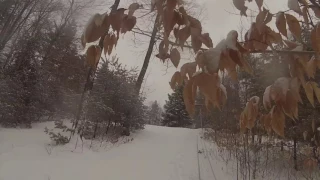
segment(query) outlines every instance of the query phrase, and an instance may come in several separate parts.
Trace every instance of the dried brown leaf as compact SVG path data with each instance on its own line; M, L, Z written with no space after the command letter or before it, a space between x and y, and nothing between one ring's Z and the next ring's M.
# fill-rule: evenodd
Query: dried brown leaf
M167 42L166 43L163 39L159 44L159 54L166 54L168 51L168 44L166 44Z
M297 0L302 4L304 5L302 6L309 8L309 4L308 4L307 0Z
M87 62L88 65L93 68L97 68L96 67L100 59L101 55L101 51L100 47L95 45L91 45L87 50L86 54L87 54L86 58Z
M295 117L295 112L298 107L298 102L295 98L294 95L295 94L291 92L291 91L290 89L287 93L285 102L282 105L283 110L285 114L293 120L298 117Z
M124 13L126 9L122 8L118 8L120 9L117 9L117 11L111 13L109 17L111 26L112 27L115 32L116 30L118 37L119 35L119 33L122 26L122 23L123 19L126 15Z
M314 107L315 107L314 105L314 101L313 88L312 83L308 82L303 86L305 90L305 92L309 101L312 105Z
M283 12L279 12L276 16L276 26L280 33L286 37L287 37L286 21L285 14Z
M121 33L126 33L127 31L131 31L134 27L136 24L136 17L134 16L124 16L121 27Z
M318 23L315 28L311 30L311 43L312 47L315 51L320 52L320 24Z
M172 90L175 90L176 86L178 86L182 85L183 79L180 72L178 71L176 71L172 77L170 83L169 83L171 87Z
M211 38L210 37L209 33L203 33L202 35L201 33L200 39L204 45L205 44L208 48L212 48L213 47L213 43Z
M188 15L189 16L187 16L190 23L191 30L192 29L193 29L191 33L192 34L200 36L202 32L202 27L201 22L197 19L193 17Z
M141 7L140 6L138 3L133 3L131 4L130 4L128 9L129 11L128 10L128 15L129 17L133 16L134 12Z
M285 120L285 116L280 106L274 106L271 111L271 121L272 129L275 130L273 131L279 135L279 136L284 137Z
M259 101L259 97L255 96L251 98L250 99L246 106L247 110L247 116L248 120L247 127L248 129L252 129L254 127L255 123L256 120L259 112L258 111L259 105L258 107Z
M183 24L187 26L191 25L190 24L187 12L186 11L183 6L180 6L179 9L179 11L182 15L184 22Z
M319 103L320 103L320 88L319 88L317 83L315 82L311 82L313 89Z
M97 15L97 14L91 18L87 24L83 34L82 45L85 45L86 43L90 43L95 41L99 39L109 27L109 18L107 14L98 15L100 16L98 22L95 19ZM103 19L103 20L101 24L101 18Z
M189 79L193 76L196 71L196 66L197 66L196 62L192 62L188 63L185 63L185 64L181 66L180 71L183 78L185 78L188 73Z
M283 41L286 45L288 48L288 50L292 50L296 48L302 44L297 43L287 40L283 40Z
M170 59L174 66L177 68L179 64L180 60L181 56L180 58L180 54L179 51L175 48L173 48L170 53Z
M285 14L287 25L288 23L288 27L290 31L297 39L301 39L301 34L302 30L298 20L294 16L289 14Z
M256 3L259 9L259 11L260 11L263 4L263 0L255 0Z
M306 67L306 73L309 79L310 78L315 78L315 75L317 67L317 63L314 56L307 62Z
M173 19L175 19L172 21L179 25L184 25L185 23L185 21L183 15L178 11L174 10L174 15Z
M298 79L299 78L294 77L296 78L291 78L290 85L290 90L292 94L293 92L294 99L297 101L302 103L302 100L300 94L300 90L301 84Z
M179 31L179 27L175 27L173 30L174 34L174 36L176 39L177 41L179 37L178 35Z
M226 41L225 42L228 48L238 51L237 47L238 33L237 31L233 30L231 30L227 35Z
M268 115L263 115L262 119L265 130L269 133L271 132L272 128L272 123L271 125L272 122L271 113L266 114Z
M191 35L191 31L190 27L187 27L187 26L179 30L178 35L178 40L181 47L182 47L187 40L190 36Z
M201 49L202 43L201 38L200 40L199 36L193 35L191 35L191 44L194 51L194 53L196 53Z
M302 13L304 21L305 22L307 27L309 28L309 20L308 13L308 9L305 5L302 9Z
M270 107L271 109L271 97L270 93L271 89L271 86L268 86L265 90L263 97L263 104L265 109L268 110Z
M268 10L264 9L262 10L264 11L260 11L256 17L256 24L260 25L264 24L265 19L268 13Z
M210 74L205 73L201 73L195 76L194 75L195 81L194 83L199 87L200 92L204 94L213 104L217 104L216 102L220 99L217 97L218 93L217 92L220 87L220 79L217 73L212 75Z
M269 24L267 23L271 22L272 18L273 18L274 14L273 14L268 11L268 13L266 19L265 18L264 24Z
M184 85L183 95L184 103L187 111L191 117L194 115L195 111L195 101L196 91L194 91L194 78L191 78L191 79L187 81L185 87Z
M209 49L203 52L204 59L203 57L204 62L203 62L206 67L206 70L211 74L213 74L217 72L218 70L221 57L222 51L216 48L209 48Z
M241 15L246 16L247 16L246 12L248 8L245 6L245 0L233 0L233 3L236 8L240 11L240 15L243 16Z

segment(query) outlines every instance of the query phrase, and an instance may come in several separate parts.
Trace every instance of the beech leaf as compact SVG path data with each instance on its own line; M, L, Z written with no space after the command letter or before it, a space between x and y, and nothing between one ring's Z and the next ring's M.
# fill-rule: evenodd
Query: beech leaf
M274 106L271 111L271 117L272 121L271 119L272 129L275 130L273 131L279 135L279 136L284 137L285 120L285 116L280 107L281 106Z
M286 19L288 26L288 27L290 31L296 38L301 39L301 35L302 31L298 20L292 15L288 14L285 14Z
M268 86L265 90L263 97L263 104L265 109L268 110L270 107L271 109L271 103L270 94L271 86Z
M172 77L170 83L169 83L171 87L172 90L176 90L175 89L177 85L179 86L182 85L183 80L180 72L178 71L176 71Z
M196 71L196 66L197 66L196 62L191 62L189 63L185 63L185 64L181 66L180 71L183 78L186 78L186 74L188 74L189 78L190 79L191 79Z
M291 78L290 85L290 90L292 94L293 92L293 95L296 101L301 102L302 104L302 100L300 94L300 88L301 84L296 76L295 78Z
M232 49L234 50L238 50L236 45L237 43L238 36L238 32L234 30L233 30L229 32L226 39L226 43L227 47Z
M204 60L204 64L209 73L213 74L214 73L218 71L218 69L221 57L221 50L214 48L209 48L207 51L203 52Z
M200 40L199 36L193 35L191 35L191 44L194 51L194 53L196 53L201 49L202 43L201 38Z
M194 91L194 78L191 78L191 79L187 81L185 86L184 87L183 94L183 98L185 106L187 111L191 117L194 115L195 111L195 99L196 91Z
M306 73L309 79L310 78L315 78L315 75L317 67L317 63L315 58L314 56L307 62L306 69Z
M107 29L109 26L109 18L107 14L99 15L101 14L96 14L92 17L91 17L86 26L84 31L82 40L82 44L84 47L86 43L90 43L95 41L99 39Z
M314 27L311 31L311 43L312 47L315 51L320 52L320 23L318 23L315 28Z
M241 15L246 16L247 16L246 12L248 8L245 6L245 0L233 0L233 3L236 8L240 11L240 15L243 16Z
M309 20L308 13L308 9L305 5L302 9L302 13L304 21L305 22L307 27L309 28Z
M263 115L262 118L261 117L265 130L269 133L270 133L272 129L272 123L271 125L272 120L271 117L271 113L266 114L268 115Z
M314 101L313 88L312 83L308 82L303 86L305 90L305 92L309 101L312 105L314 107L315 107L314 105Z
M140 5L137 3L133 3L129 5L131 6L128 7L129 13L128 11L128 16L131 17L138 8L139 10Z
M263 0L255 0L256 3L259 9L259 11L260 11L263 4Z
M286 21L285 14L283 12L279 12L278 14L277 12L276 19L276 26L280 33L286 37L287 37Z
M136 17L134 16L124 16L123 21L122 19L121 33L126 33L127 31L131 31L134 27L136 24Z
M179 51L175 48L173 48L170 53L170 59L174 66L177 68L179 64L180 60L181 56L180 58L180 54Z
M315 82L311 82L313 89L319 103L320 103L320 88L319 88L317 83Z
M95 45L91 45L87 50L86 55L87 55L86 57L87 63L90 67L95 68L96 68L97 65L100 59L101 55L101 49L100 47Z
M205 44L208 48L212 48L213 47L213 43L211 38L210 37L209 33L203 33L200 37L201 40L203 44Z
M182 47L187 40L190 36L191 35L191 31L190 27L187 27L187 26L179 30L178 34L178 38L180 46Z

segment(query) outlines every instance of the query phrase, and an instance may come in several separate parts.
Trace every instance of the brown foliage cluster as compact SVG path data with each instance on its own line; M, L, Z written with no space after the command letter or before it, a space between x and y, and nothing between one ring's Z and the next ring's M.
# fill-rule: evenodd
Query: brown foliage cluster
M301 35L302 30L299 20L293 15L286 12L280 12L273 14L263 6L263 0L255 0L259 11L255 21L244 35L244 42L238 42L239 35L237 31L231 30L224 39L214 46L209 34L204 32L200 20L189 15L185 8L182 0L153 0L151 4L151 11L156 11L159 17L158 26L164 28L163 39L159 45L159 52L156 56L164 61L170 59L175 68L179 66L181 57L179 47L183 50L188 39L191 39L191 46L196 55L195 60L182 65L179 71L175 72L169 84L173 89L185 81L184 100L190 116L194 113L195 95L198 88L205 97L207 107L213 106L219 109L224 105L227 98L227 93L219 78L219 72L226 72L232 80L237 81L237 67L253 75L252 69L244 57L248 54L254 52L262 52L268 49L274 50L274 45L280 46L285 50L295 52L288 55L287 63L289 67L291 77L282 77L266 88L263 98L263 104L269 113L261 116L262 123L268 132L272 130L284 137L285 115L295 121L298 117L298 103L302 101L298 90L303 87L310 102L314 107L314 95L320 101L320 90L317 84L311 80L307 82L305 77L314 78L316 71L320 66L318 55L311 57L302 53L296 53L305 50ZM105 38L103 44L104 52L110 54L116 45L120 34L132 30L136 23L136 18L133 14L140 6L136 2L129 6L127 15L122 7L112 14L96 14L90 20L82 36L83 45L98 40L111 25L114 32L109 33ZM259 97L253 97L248 101L240 119L241 130L254 128L256 120L259 115ZM316 17L320 17L320 10L304 0L288 0L289 9L302 16L306 25L310 24L310 10L314 13ZM89 46L87 53L89 66L96 66L102 50L95 46ZM320 52L320 27L318 23L312 30L311 35L312 47L316 52ZM246 1L251 2L253 0L233 0L234 5L243 17L247 15ZM276 30L270 28L269 23L275 20ZM287 39L291 33L296 42ZM175 43L169 41L170 36L175 38ZM203 46L209 48L204 50Z
M96 14L91 18L87 24L85 29L81 37L82 46L85 47L87 43L91 43L96 41L101 38L104 37L103 41L103 45L104 53L109 55L113 52L111 51L116 47L120 32L121 33L125 34L125 33L132 30L136 24L137 19L134 15L134 12L141 7L138 3L132 3L127 9L124 8L120 8L108 15L107 13L101 14ZM95 68L97 65L100 59L102 51L101 47L95 45L91 45L87 50L87 64L91 67ZM113 31L109 32L109 27L112 27ZM98 49L100 50L93 50Z

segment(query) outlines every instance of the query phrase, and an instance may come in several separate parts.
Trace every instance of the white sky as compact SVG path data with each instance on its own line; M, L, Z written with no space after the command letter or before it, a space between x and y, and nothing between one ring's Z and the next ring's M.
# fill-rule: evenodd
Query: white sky
M239 12L233 5L232 0L196 0L204 9L205 13L204 21L202 21L203 31L210 33L214 46L221 40L226 37L227 33L231 30L237 30L239 33L240 27L244 27L244 32L246 32L251 22L251 18L242 17L234 14L239 14ZM187 62L194 61L193 56L195 55L187 53L190 51L185 50L184 52L180 52L184 57L188 57L181 60L178 69L171 66L168 70L165 64L161 63L159 59L152 55L146 77L146 82L143 87L147 97L146 103L156 100L163 106L167 98L167 94L172 92L169 85L171 77L175 71L180 69L181 65ZM138 35L135 36L144 42L136 44L133 40L133 34L129 32L125 36L120 38L115 52L119 58L120 62L127 65L129 67L136 67L140 70L144 60L145 53L149 43L149 38ZM264 0L264 6L272 13L276 13L280 11L287 10L287 0ZM252 10L255 15L258 12L256 2L254 1L247 5ZM147 28L151 29L152 24L150 24L145 21L141 22L138 18L138 24L142 29L143 24ZM120 7L127 7L130 2L137 2L133 0L121 0ZM250 15L250 10L248 10L246 14ZM109 11L109 7L105 8ZM270 26L274 28L274 25Z

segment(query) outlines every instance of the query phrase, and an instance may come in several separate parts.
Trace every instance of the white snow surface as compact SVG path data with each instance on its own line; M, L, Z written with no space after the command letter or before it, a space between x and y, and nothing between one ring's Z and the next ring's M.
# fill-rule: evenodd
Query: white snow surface
M153 126L147 125L144 130L138 131L125 139L132 140L124 144L124 139L120 140L117 144L103 143L100 147L100 142L95 142L93 148L89 148L89 141L85 141L82 149L81 140L75 150L75 140L64 146L60 146L52 147L48 145L51 141L48 136L43 131L46 126L50 127L54 126L52 122L47 122L34 125L32 129L8 129L0 128L0 180L90 180L104 180L108 179L113 180L199 180L198 159L199 155L200 175L202 180L227 179L234 179L230 174L225 173L226 168L223 162L216 161L214 156L207 150L215 145L202 140L199 134L200 130L179 128L173 128ZM198 154L197 149L204 152Z

